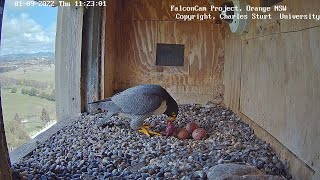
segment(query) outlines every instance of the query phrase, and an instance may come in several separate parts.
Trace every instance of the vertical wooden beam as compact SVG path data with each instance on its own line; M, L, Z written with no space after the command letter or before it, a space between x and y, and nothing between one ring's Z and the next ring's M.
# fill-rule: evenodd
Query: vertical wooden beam
M56 45L56 95L57 99L56 103L57 109L57 118L59 120L78 115L80 113L88 110L87 103L97 100L101 98L102 82L101 68L102 55L101 51L103 41L101 41L102 37L103 23L103 11L104 7L100 7L80 8L72 6L70 7L59 7L58 15Z
M59 121L66 118L78 115L81 111L81 93L80 89L81 81L81 59L82 37L83 17L83 13L84 9L72 6L68 7L66 6L62 7L61 5L58 10L57 28L56 39L56 60L55 64L56 68L55 71L56 93L56 104L57 118Z
M104 74L103 72L104 78L104 98L109 97L113 95L114 87L114 83L115 63L114 63L116 56L116 39L115 41L116 32L118 25L116 22L116 12L120 13L123 11L118 7L122 7L122 1L116 0L109 0L107 5L105 8L105 29L104 60Z
M227 30L226 33L225 43L225 47L226 51L225 50L224 69L224 86L225 84L224 101L225 105L236 113L239 113L240 109L240 102L241 80L241 50L242 44L240 36L234 35L236 34L231 33L231 31Z
M0 88L0 161L1 159L0 168L0 179L8 180L12 179L10 169L10 161L8 151L5 134L4 123L2 112L1 94L1 85Z
M101 99L101 81L102 77L101 72L101 63L102 59L101 55L102 43L102 33L103 7L96 6L85 9L83 20L82 48L81 53L81 81L82 85L81 87L82 101L83 108L86 112L87 108L87 103L95 101Z
M100 96L102 99L105 98L105 77L104 79L105 73L105 61L106 51L105 53L106 47L105 49L106 41L106 21L107 23L106 17L107 19L106 12L106 7L103 7L102 13L101 36L101 57L100 68L101 76L100 85L101 87Z

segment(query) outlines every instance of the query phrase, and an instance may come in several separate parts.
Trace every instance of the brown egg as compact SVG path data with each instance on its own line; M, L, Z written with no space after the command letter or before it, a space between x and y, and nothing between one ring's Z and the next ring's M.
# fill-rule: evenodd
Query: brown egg
M173 136L178 137L178 133L184 128L178 128L180 127L176 128L175 132L174 132Z
M205 129L201 128L198 128L194 130L192 134L192 137L196 140L200 140L206 137L207 134Z
M195 129L199 128L199 125L197 123L193 122L189 122L186 126L186 130L190 133L192 133Z
M180 129L177 135L178 138L182 140L185 139L187 139L189 137L190 133L185 129Z

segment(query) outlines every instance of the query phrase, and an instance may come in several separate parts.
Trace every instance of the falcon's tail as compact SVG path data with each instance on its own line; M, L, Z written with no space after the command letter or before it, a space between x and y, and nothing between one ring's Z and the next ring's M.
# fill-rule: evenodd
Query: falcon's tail
M108 99L104 99L88 103L89 104L96 109L107 110L109 111L110 107L112 110L112 108L115 104L111 101L111 98L106 98Z
M98 127L100 127L104 126L109 119L114 115L118 114L118 113L122 112L121 108L116 105L111 99L112 98L108 98L106 99L105 99L89 103L87 104L92 104L95 108L103 110L108 112L107 113L106 116L101 120L98 123Z
M122 112L121 108L116 105L111 99L112 98L109 98L105 99L89 103L87 104L92 104L94 108L100 109L105 111L117 113Z
M99 121L97 125L99 126L97 127L103 127L106 123L114 114L113 112L108 111L107 115L104 117L103 118L103 119Z
M94 104L104 102L111 101L111 97L104 99L92 102L88 103L89 104Z

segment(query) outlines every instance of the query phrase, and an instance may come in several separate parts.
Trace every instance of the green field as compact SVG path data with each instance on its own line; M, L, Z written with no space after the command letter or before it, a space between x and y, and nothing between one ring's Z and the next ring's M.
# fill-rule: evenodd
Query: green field
M25 89L30 90L33 88L29 86L14 85L12 85L7 88L17 88L17 93L21 93L21 89ZM49 87L48 88L42 89L37 89L41 92L39 93L44 92L49 94L53 92L53 88ZM11 92L11 90L8 90L8 92Z
M4 72L6 73L1 73L1 76L11 77L17 79L25 79L38 81L43 82L54 83L55 78L54 69L55 68L49 67L34 67L32 68L20 68L14 71ZM26 70L25 72L23 71Z
M2 93L2 100L4 115L5 119L10 118L8 119L13 119L16 111L21 116L31 116L35 114L36 113L41 114L42 109L43 107L47 109L50 113L51 114L55 114L55 102L46 100L47 99L42 99L38 97L35 97L21 94L19 89L17 93L11 93L11 90L3 90Z
M55 102L35 96L31 96L27 94L22 94L20 89L25 89L29 90L33 88L37 89L39 93L45 92L47 94L52 94L54 87L54 66L47 66L34 64L29 66L20 66L17 70L8 72L0 73L0 76L18 80L32 80L38 82L45 83L45 86L37 86L37 82L36 84L31 83L20 85L15 84L16 81L12 81L12 83L7 84L7 86L2 88L2 94L1 94L3 113L7 140L10 151L17 148L22 144L28 141L30 137L43 128L45 124L41 119L42 111L44 107L47 110L50 120L56 120L56 115ZM16 113L18 114L19 118L22 122L20 124L14 120ZM12 93L10 88L16 88L18 92Z
M26 123L24 123L25 131L29 134L34 131L41 129L43 125L40 118L43 107L44 108L49 112L50 118L51 119L55 119L55 102L46 100L47 99L40 99L39 97L35 97L21 94L19 90L15 93L11 93L11 90L4 90L2 93L2 97L3 111L5 123L13 120L16 113L18 113L19 117L29 121Z

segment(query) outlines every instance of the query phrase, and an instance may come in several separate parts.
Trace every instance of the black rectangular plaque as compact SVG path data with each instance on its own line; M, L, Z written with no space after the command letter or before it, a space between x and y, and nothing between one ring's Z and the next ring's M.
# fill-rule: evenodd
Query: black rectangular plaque
M184 64L184 45L182 44L169 44L157 43L156 58L156 65L161 66L183 66Z

